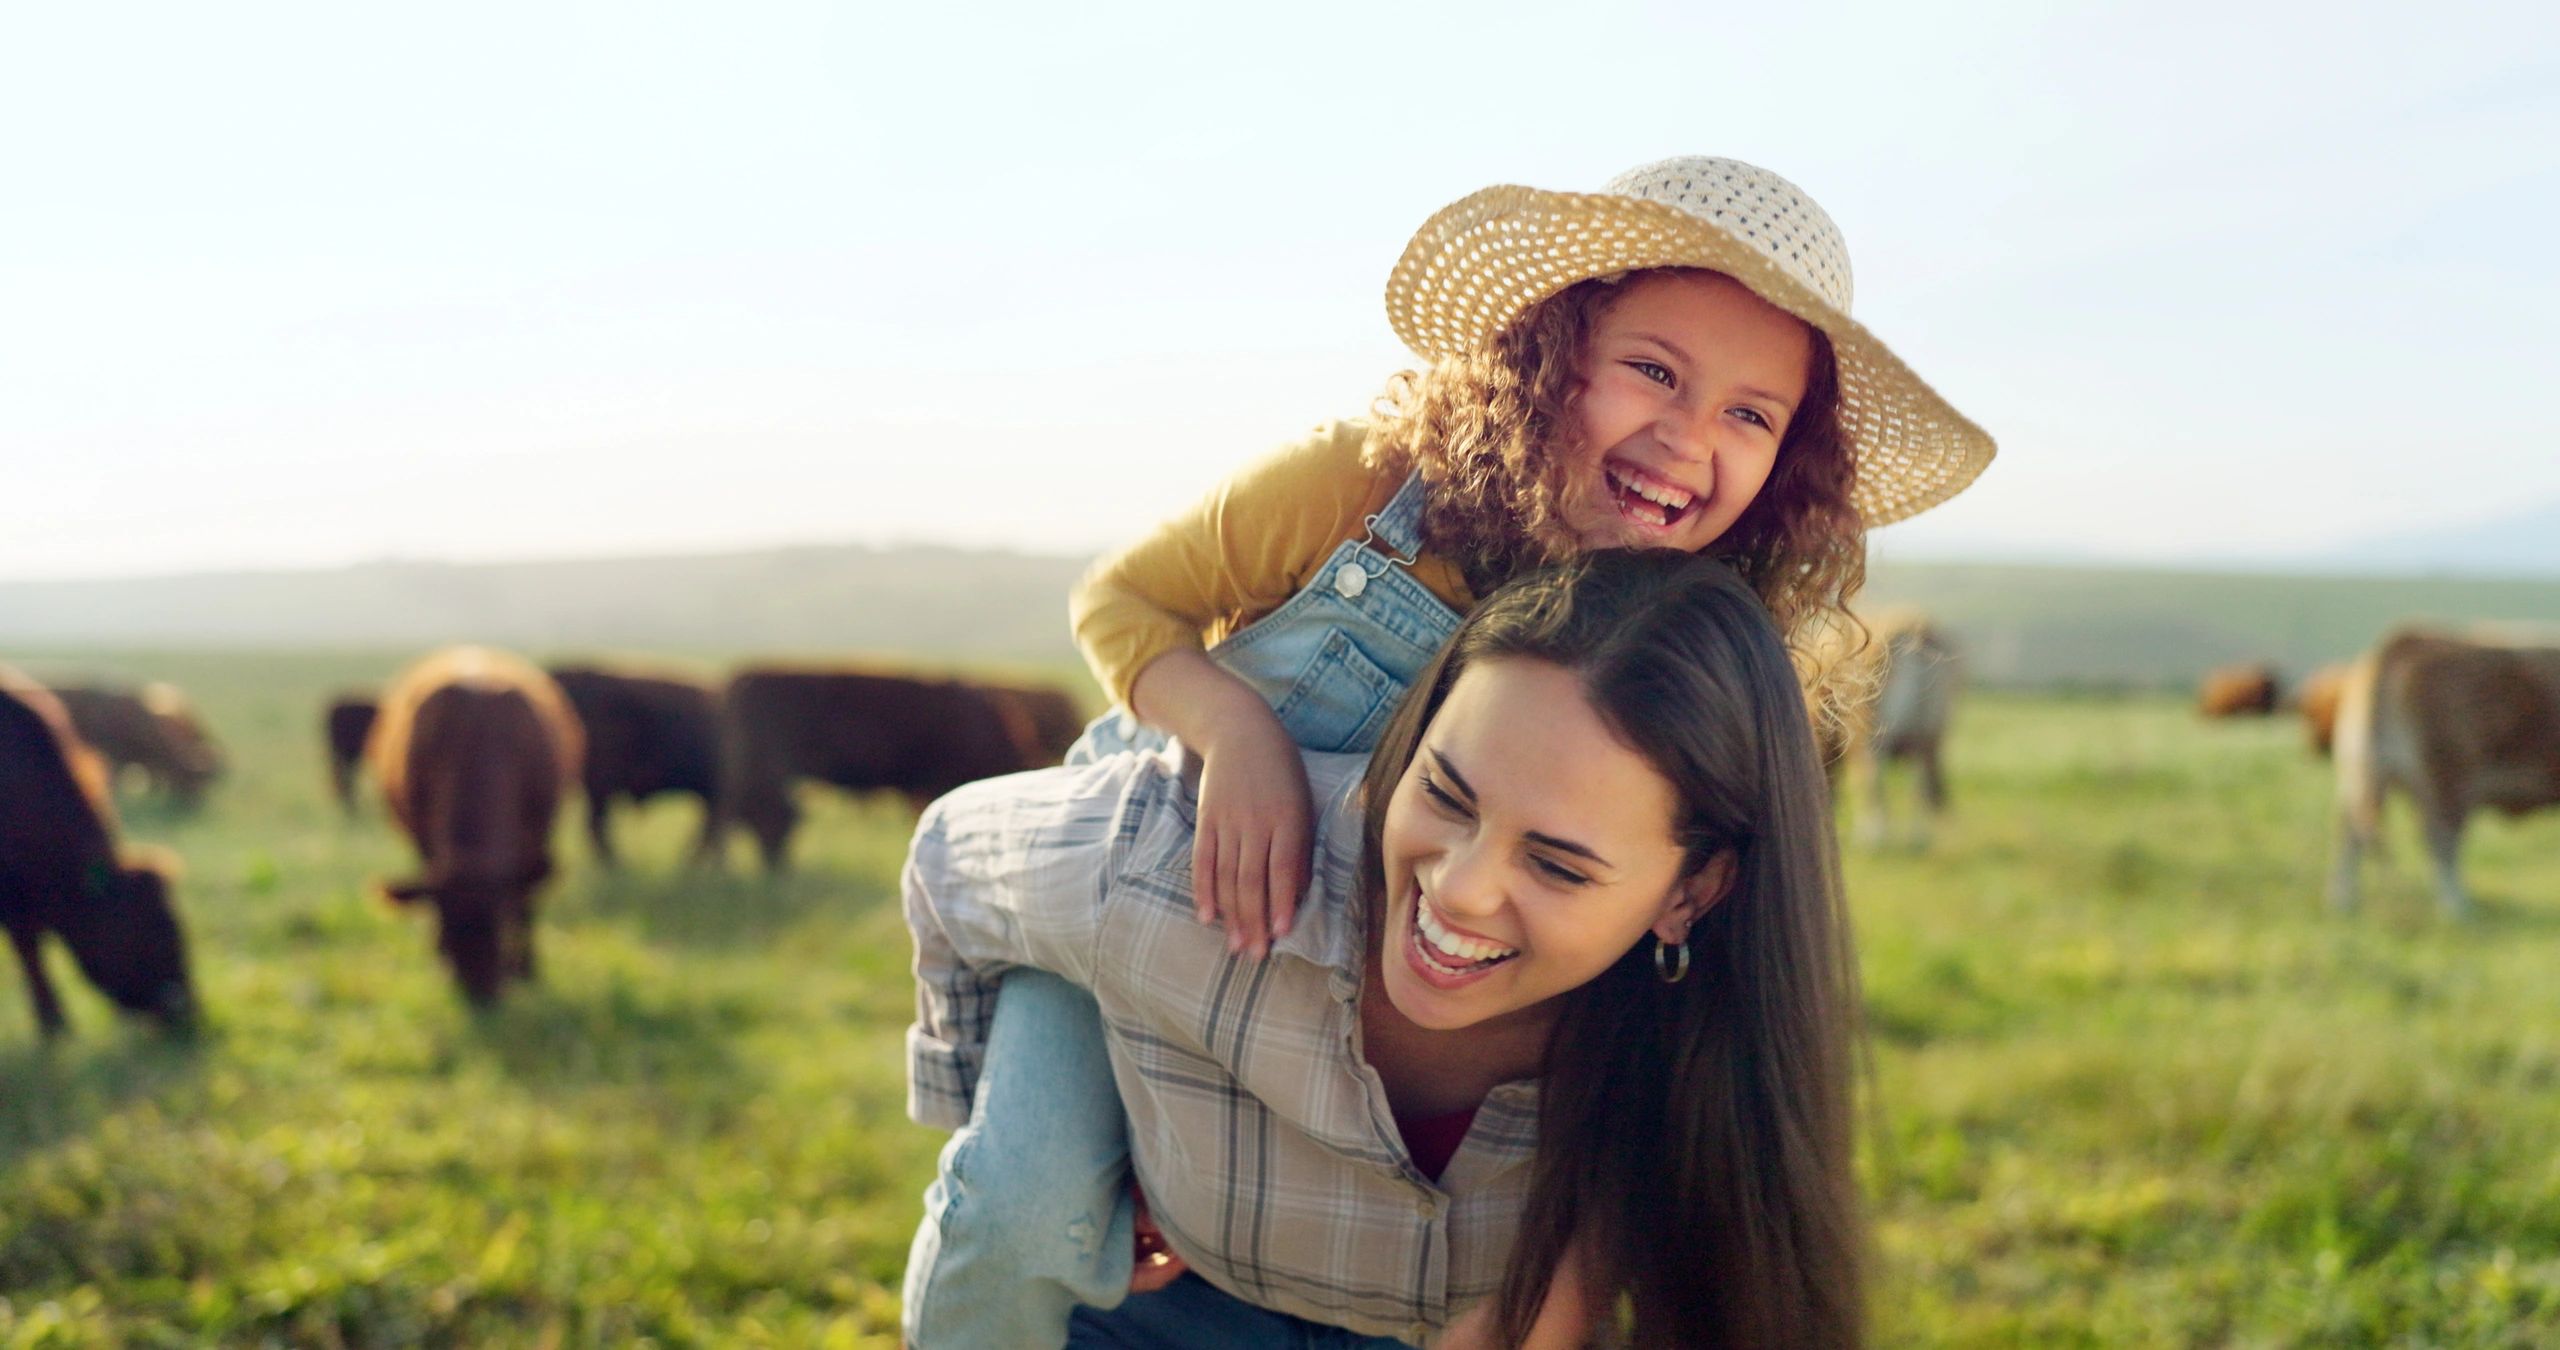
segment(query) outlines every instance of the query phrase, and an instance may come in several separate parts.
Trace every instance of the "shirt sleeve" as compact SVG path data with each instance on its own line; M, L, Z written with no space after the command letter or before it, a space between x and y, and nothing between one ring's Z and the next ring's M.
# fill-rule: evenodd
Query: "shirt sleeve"
M1273 611L1301 587L1326 555L1357 526L1375 494L1375 476L1361 461L1366 424L1346 421L1325 426L1245 469L1141 541L1096 563L1078 584L1070 601L1072 630L1098 681L1125 707L1138 672L1160 655L1180 647L1200 648L1242 623Z
M1165 792L1172 771L1158 756L1118 755L1093 764L1017 774L964 786L933 804L919 822L902 876L905 915L913 938L918 1011L908 1034L910 1117L923 1124L953 1129L966 1124L999 986L1006 972L1017 967L1037 967L1090 989L1103 904L1113 878L1124 866L1121 821Z

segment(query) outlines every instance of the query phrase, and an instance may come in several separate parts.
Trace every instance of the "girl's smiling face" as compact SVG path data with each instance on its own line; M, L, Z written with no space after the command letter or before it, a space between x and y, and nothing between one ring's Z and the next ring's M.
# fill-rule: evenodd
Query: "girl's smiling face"
M1674 836L1675 790L1593 710L1574 671L1531 657L1478 660L1456 678L1389 801L1380 838L1386 892L1377 958L1384 990L1398 1013L1425 1030L1535 1025L1554 1015L1548 1001L1600 975L1650 931L1676 942L1718 894L1730 867L1725 859L1683 878L1684 849Z
M1757 495L1768 477L1788 427L1805 397L1814 348L1809 327L1729 277L1704 270L1666 270L1638 273L1585 337L1562 505L1565 522L1584 550L1615 546L1699 550L1721 536Z

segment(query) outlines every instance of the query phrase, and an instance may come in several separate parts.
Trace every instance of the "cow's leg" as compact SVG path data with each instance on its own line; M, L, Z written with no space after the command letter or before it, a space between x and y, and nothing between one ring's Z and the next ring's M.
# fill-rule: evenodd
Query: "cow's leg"
M590 792L587 796L587 826L595 856L601 864L610 868L618 865L609 836L609 795Z
M717 866L721 860L722 844L721 816L717 807L706 799L700 828L691 856L691 864L697 867Z
M57 995L42 963L41 944L42 930L32 925L11 924L9 928L10 938L23 969L40 1035L48 1039L60 1036L67 1028L67 1022Z
M2457 809L2441 805L2433 805L2421 814L2440 904L2445 914L2456 919L2468 918L2472 912L2472 903L2459 878L2457 863L2464 818Z
M768 795L761 793L746 805L743 814L758 843L767 873L771 875L782 875L789 867L788 846L797 818L797 808L790 802L787 788Z
M1940 746L1931 741L1915 753L1917 780L1920 803L1915 815L1914 844L1924 848L1930 843L1933 831L1946 810L1948 798Z
M534 900L533 889L529 887L511 897L506 912L508 973L515 978L530 983L536 978L533 918Z
M2334 913L2345 914L2357 909L2360 866L2365 841L2362 832L2349 812L2341 806L2336 813L2332 867L2328 890L2329 903Z
M1858 836L1862 845L1872 851L1889 843L1888 789L1885 780L1885 755L1871 747L1858 753L1854 773L1861 789L1858 828Z

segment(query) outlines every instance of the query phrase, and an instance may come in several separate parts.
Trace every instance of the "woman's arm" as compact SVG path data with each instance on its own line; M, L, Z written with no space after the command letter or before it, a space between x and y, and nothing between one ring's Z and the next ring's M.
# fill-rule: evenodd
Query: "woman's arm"
M1015 775L962 787L933 804L919 822L902 876L905 915L915 947L916 1019L909 1032L909 1114L920 1123L952 1130L966 1124L999 986L1008 970L1040 968L1089 989L1109 878L1122 861L1116 854L1122 818L1181 790L1160 757L1122 756L1101 764Z

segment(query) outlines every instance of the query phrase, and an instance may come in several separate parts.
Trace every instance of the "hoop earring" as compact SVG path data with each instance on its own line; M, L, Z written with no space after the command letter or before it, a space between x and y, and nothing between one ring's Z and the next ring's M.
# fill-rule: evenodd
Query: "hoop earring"
M1677 984L1688 974L1690 960L1688 946L1685 937L1676 944L1664 943L1657 937L1654 959L1658 976L1664 984Z

